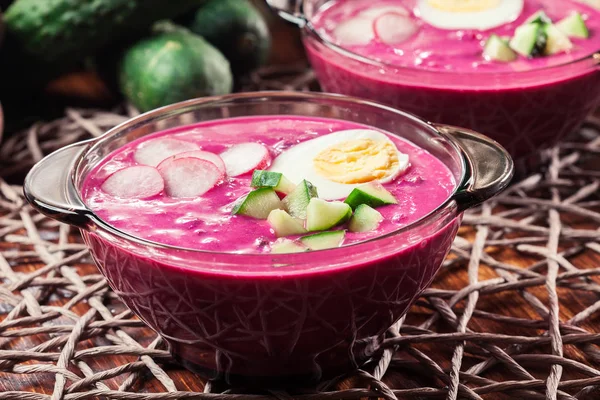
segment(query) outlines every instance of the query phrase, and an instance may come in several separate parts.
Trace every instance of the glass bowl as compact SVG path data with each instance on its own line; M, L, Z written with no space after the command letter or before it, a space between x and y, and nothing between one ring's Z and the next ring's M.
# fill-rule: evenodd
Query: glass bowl
M481 132L502 144L522 167L534 165L541 150L551 146L568 134L574 132L600 103L600 53L591 54L578 60L560 65L527 71L463 73L443 70L434 71L416 67L402 67L373 60L346 50L328 40L315 29L310 21L321 7L325 7L332 2L325 0L267 0L269 4L284 18L301 27L304 45L310 62L324 91L343 94L378 101L413 113L433 122L461 126Z
M451 247L464 210L480 203L506 187L512 176L513 163L506 151L495 142L474 132L448 126L433 125L412 115L379 104L337 95L310 93L260 92L199 99L162 108L137 117L109 131L101 137L66 147L48 156L36 165L27 176L24 187L26 198L39 212L79 228L96 264L115 292L136 315L165 339L174 357L187 367L209 378L247 384L298 384L346 372L376 357L385 331L406 313L409 307L430 283ZM88 209L81 199L80 189L87 174L109 153L134 140L154 132L204 121L256 115L290 115L333 118L365 124L400 136L427 150L443 162L453 173L457 186L451 197L432 212L415 223L381 237L336 249L296 254L241 254L200 251L159 244L133 236L115 228Z

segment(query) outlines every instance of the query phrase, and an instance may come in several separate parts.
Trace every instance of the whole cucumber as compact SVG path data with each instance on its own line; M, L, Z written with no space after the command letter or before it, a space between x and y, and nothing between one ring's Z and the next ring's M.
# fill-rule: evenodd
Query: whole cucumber
M160 22L155 25L153 36L143 39L126 50L120 63L119 81L121 92L142 112L174 103L198 97L231 93L233 83L233 78L228 61L221 53L201 37L184 28L168 22Z
M10 39L18 43L23 52L35 60L49 64L71 64L93 54L99 49L109 43L145 29L159 19L175 17L202 4L205 0L17 0L6 10L5 17L7 32Z
M204 37L209 42L223 53L230 63L235 75L242 75L264 64L267 60L271 47L271 37L266 20L257 8L248 0L209 0L194 13L192 18L184 23L193 32Z

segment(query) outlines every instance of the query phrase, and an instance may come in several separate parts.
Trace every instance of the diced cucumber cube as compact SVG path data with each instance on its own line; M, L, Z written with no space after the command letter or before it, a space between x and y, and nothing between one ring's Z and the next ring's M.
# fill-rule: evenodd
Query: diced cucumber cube
M296 253L305 252L309 250L306 246L298 242L287 239L279 239L271 245L271 253L275 254Z
M291 193L296 187L296 185L285 177L282 173L266 171L262 170L255 170L252 177L251 186L255 188L267 187L271 187L277 192L287 194Z
M239 199L232 210L232 214L237 215L243 215L259 219L266 219L272 210L282 208L282 204L276 192L271 188L260 188L251 192L247 195Z
M306 210L309 203L312 198L318 197L317 188L304 179L291 193L284 198L283 203L285 208L292 217L306 220L307 214Z
M504 62L509 62L513 61L517 59L517 54L503 39L496 35L491 35L487 41L484 50L484 56L492 60Z
M527 19L524 24L531 24L535 23L540 24L548 24L553 22L543 10L540 10Z
M349 223L349 230L352 232L365 232L375 230L383 219L383 216L376 210L365 204L360 204L356 209Z
M306 227L308 231L323 231L344 223L350 219L352 215L352 209L348 204L337 201L333 201L329 202L318 198L312 198L309 203L307 209L307 216Z
M379 183L372 182L360 186L354 189L346 199L344 202L349 205L354 210L361 204L366 204L374 208L385 205L392 204L397 204L396 198Z
M549 24L545 26L545 32L547 37L547 41L546 46L544 50L544 55L552 55L567 51L573 48L573 45L568 36L565 34L554 25L553 24Z
M534 57L543 54L546 45L547 37L543 24L535 23L526 24L519 27L515 30L515 34L510 42L510 47L519 54L520 54L526 57Z
M569 37L584 39L588 39L590 34L588 28L582 15L578 12L574 12L569 16L556 23L556 27L563 33Z
M270 212L267 219L268 222L273 229L277 237L280 237L303 234L308 231L304 228L303 221L296 219L289 215L285 210L275 209Z
M332 231L322 232L301 238L300 241L311 250L320 250L329 249L333 248L340 247L345 237L345 230L339 230L337 231Z

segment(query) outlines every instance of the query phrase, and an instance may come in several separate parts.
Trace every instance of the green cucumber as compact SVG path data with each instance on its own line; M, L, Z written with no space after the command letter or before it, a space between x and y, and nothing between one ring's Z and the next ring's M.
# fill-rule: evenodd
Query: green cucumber
M16 0L6 11L4 16L8 34L23 52L38 62L49 64L72 65L98 52L101 48L130 36L145 32L150 25L157 20L173 18L203 4L204 0L81 0Z
M497 35L491 35L487 41L484 48L484 56L492 60L504 62L509 62L513 61L517 59L517 55L515 51L510 48L509 44Z
M322 250L334 248L341 246L345 237L345 230L339 230L337 231L332 231L322 232L308 236L302 237L300 240L301 243L306 246L311 250Z
M312 198L307 207L307 213L306 228L310 231L323 231L344 223L350 219L352 215L352 209L348 204L337 201L333 201L329 202L322 199Z
M553 24L549 24L544 27L547 38L547 42L544 51L544 55L552 55L567 51L573 48L573 45L568 36L565 34L554 25Z
M148 111L159 107L194 98L212 95L220 95L230 93L233 85L233 79L229 64L221 53L201 37L184 28L168 22L161 22L154 25L154 35L138 42L126 51L120 64L119 80L122 93L142 112Z
M537 23L523 24L515 30L515 34L509 44L512 49L519 54L526 57L534 57L542 55L546 47L547 37L544 24Z
M260 188L251 192L237 201L232 210L232 215L243 215L259 219L267 219L272 210L280 209L282 205L278 195L276 193L272 188Z
M543 10L539 10L541 11L536 12L525 21L524 24L535 24L533 23L542 24L548 24L553 22Z
M269 55L271 47L271 37L266 20L257 8L248 0L210 0L195 12L191 21L186 24L193 32L203 37L214 46L220 50L230 62L235 75L241 75L265 64Z
M298 235L306 233L307 231L304 227L302 220L296 219L289 215L286 211L279 209L273 209L269 214L267 218L268 223L273 229L277 237L282 237L287 236Z
M286 194L290 194L296 187L296 185L285 177L282 173L266 171L262 170L255 170L252 177L251 186L255 188L264 187L271 187L277 192Z
M588 39L590 34L589 30L582 15L578 12L574 12L569 16L556 23L556 27L564 34L570 37L582 39Z
M392 204L397 204L396 198L379 183L372 182L360 186L354 189L346 199L344 202L350 205L353 210L357 208L361 204L366 204L374 208L385 205Z
M379 225L383 219L383 216L376 210L365 204L360 204L356 209L349 223L348 227L351 232L365 232L375 230Z
M307 215L306 210L309 203L312 198L318 197L317 188L304 179L292 192L284 198L283 203L288 213L293 217L301 219L306 219Z
M276 241L270 246L271 250L271 253L275 254L296 253L305 252L309 250L307 247L300 243L287 239L282 238Z

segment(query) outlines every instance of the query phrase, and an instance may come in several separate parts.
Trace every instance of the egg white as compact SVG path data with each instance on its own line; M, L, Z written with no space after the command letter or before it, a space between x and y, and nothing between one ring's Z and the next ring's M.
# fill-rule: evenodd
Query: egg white
M524 0L502 0L498 6L486 10L473 12L452 12L441 10L430 5L428 0L418 0L418 5L416 11L423 21L437 28L450 30L461 29L488 30L513 21L519 17L523 10L524 4Z
M397 150L398 160L398 165L388 176L378 181L384 183L391 182L409 167L409 159L408 155L401 153L387 135L377 131L362 129L353 129L331 133L296 145L280 154L272 163L270 171L279 172L296 184L300 183L304 179L312 183L317 189L319 197L328 200L335 200L342 199L348 196L352 190L363 184L344 184L332 181L321 175L315 170L313 160L320 152L331 146L344 141L363 139L370 139L374 141L385 141L389 143Z

